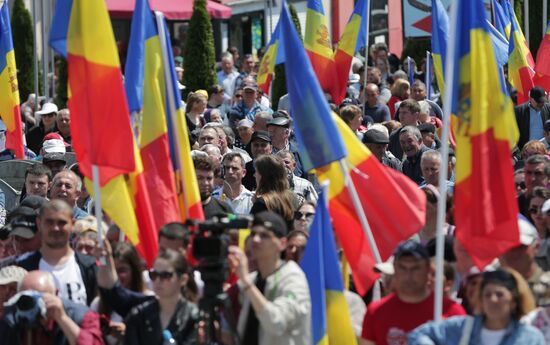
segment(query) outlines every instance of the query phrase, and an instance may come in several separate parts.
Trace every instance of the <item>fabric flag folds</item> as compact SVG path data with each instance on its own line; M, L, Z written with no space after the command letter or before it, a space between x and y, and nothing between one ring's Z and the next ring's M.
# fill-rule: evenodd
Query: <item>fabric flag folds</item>
M284 60L283 54L284 50L278 48L281 44L281 40L280 27L279 23L278 23L271 37L271 39L266 48L266 52L261 60L257 78L258 85L264 93L268 94L273 77L275 66L280 63Z
M550 56L550 22L549 22L544 36L540 44L539 48L537 52L536 60L535 69L536 74L534 80L535 85L543 87L547 92L550 92L550 59L547 57Z
M425 194L406 176L394 170L384 167L360 141L349 127L338 116L332 116L337 123L339 134L344 141L348 154L347 161L348 169L352 182L356 187L360 202L368 220L383 261L389 259L398 243L418 232L425 225L425 209L426 201ZM351 269L357 291L362 295L367 292L378 276L372 271L375 260L346 186L344 174L337 162L316 170L320 182L329 181L329 208L335 230ZM393 205L392 209L386 206Z
M508 15L508 9L503 6L498 0L492 0L492 6L493 14L495 22L495 26L498 31L508 39L509 39L511 30L511 21ZM502 0L505 1L507 0Z
M334 60L336 76L334 83L334 92L337 98L333 99L334 104L339 104L345 97L349 77L349 73L353 57L361 48L367 46L367 29L369 24L368 13L370 4L368 0L359 0L356 3L350 18L340 38L337 49L334 53Z
M519 236L517 220L518 209L510 153L519 136L511 101L507 95L503 79L499 72L485 15L483 2L476 0L462 0L457 3L457 19L456 28L451 28L451 32L456 32L451 37L455 50L453 61L453 76L451 112L459 118L455 131L457 141L456 152L457 160L455 194L455 216L458 239L469 253L476 265L481 268L508 249L519 244Z
M328 20L324 11L322 0L307 0L306 27L304 41L304 45L318 80L321 86L324 91L330 93L333 100L337 97L334 86L335 75L334 66L332 43L328 26Z
M529 92L534 86L533 80L534 76L534 62L530 51L524 36L514 14L512 6L508 0L504 0L508 11L509 18L511 22L511 28L509 42L508 76L510 83L517 91L517 100L518 104L524 103L529 101Z
M134 113L141 113L141 123L138 127L142 129L138 134L140 151L144 169L143 173L150 200L151 206L154 211L154 224L157 231L166 224L173 222L181 222L182 218L178 203L174 174L171 161L166 120L166 95L163 62L159 35L147 0L137 0L132 20L131 33L125 71L125 87L130 111Z
M4 123L6 127L6 148L13 150L17 159L24 159L24 147L20 107L20 98L17 77L17 71L11 29L9 10L7 1L3 1L0 5L0 95L0 118Z
M346 300L344 294L344 287L329 213L323 193L316 208L316 214L310 230L310 236L300 264L307 278L310 289L312 312L312 326L313 344L317 345L322 344L327 345L334 344L357 344Z
M58 0L50 34L50 46L68 60L69 106L72 116L71 124L72 144L78 159L80 169L88 180L92 180L92 165L99 168L102 208L121 229L150 265L156 255L157 243L157 234L154 230L149 200L142 173L143 169L138 151L134 141L122 79L119 60L111 24L104 1L100 0ZM89 191L94 190L89 183Z
M448 38L449 32L449 20L447 12L440 0L432 0L432 38L431 45L434 70L438 86L442 94L444 93L444 73Z
M285 3L282 9L280 20L282 39L286 57L291 53L293 58L285 60L285 68L287 87L294 124L294 128L303 164L306 171L329 164L334 161L340 160L346 156L346 151L330 114L330 109L317 80L314 72L296 32Z

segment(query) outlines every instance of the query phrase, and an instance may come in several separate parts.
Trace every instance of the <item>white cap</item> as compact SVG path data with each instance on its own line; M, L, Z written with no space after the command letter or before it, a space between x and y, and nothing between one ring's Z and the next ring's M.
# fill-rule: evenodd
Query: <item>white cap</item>
M541 212L544 214L548 212L549 210L550 212L550 199L546 200L543 204L541 208Z
M394 258L392 255L387 261L380 263L375 264L374 267L375 271L386 274L387 275L393 275L394 273L394 268L393 261L394 263Z
M23 279L27 273L27 271L21 267L15 266L11 265L13 266L7 266L0 269L0 285L6 285L10 283L20 283Z
M45 103L40 111L37 111L36 114L41 115L53 113L57 113L58 111L58 106L53 103Z
M518 215L518 224L520 232L520 241L522 245L529 246L536 242L538 239L538 233L534 225L526 218L522 215Z
M42 146L46 154L47 153L66 153L66 147L63 141L64 140L55 139L52 139L44 141L43 146Z

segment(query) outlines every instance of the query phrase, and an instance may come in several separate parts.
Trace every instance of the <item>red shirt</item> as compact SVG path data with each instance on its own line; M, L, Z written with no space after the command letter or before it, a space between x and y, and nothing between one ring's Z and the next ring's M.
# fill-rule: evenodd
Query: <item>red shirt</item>
M396 294L391 294L378 301L369 304L363 323L362 338L375 342L378 345L407 345L407 334L420 325L433 319L434 303L434 293L432 292L425 300L419 303L407 303L399 299ZM447 298L443 298L443 319L453 316L466 314L462 306Z

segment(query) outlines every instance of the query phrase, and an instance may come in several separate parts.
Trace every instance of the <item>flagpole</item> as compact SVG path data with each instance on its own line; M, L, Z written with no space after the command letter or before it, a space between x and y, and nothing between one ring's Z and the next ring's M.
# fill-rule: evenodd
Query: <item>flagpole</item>
M364 59L365 59L364 64L364 71L363 90L363 94L366 92L367 78L368 63L369 49L369 41L370 27L369 29L370 23L369 19L370 17L370 5L371 1L367 1L367 14L365 22L366 22L366 28L365 45L364 50L365 48ZM367 106L363 105L363 114L366 115L366 107ZM366 97L364 96L363 95L364 103L366 103ZM359 99L361 99L360 96Z
M529 21L529 0L524 0L524 23L525 37L527 44L528 48L530 44Z
M442 135L441 158L439 177L439 195L437 209L436 236L436 265L435 288L434 319L437 322L442 320L443 300L444 232L443 227L445 222L446 210L446 202L447 188L446 184L448 172L449 138L451 109L453 92L451 92L454 83L453 60L456 48L455 42L451 41L447 48L446 64L445 69L445 85L443 121ZM455 38L458 12L458 1L453 1L451 7L449 33L449 37Z
M548 21L547 14L548 4L548 0L543 0L543 7L542 11L543 15L542 27L543 37L544 37L548 23L546 22Z
M99 247L103 247L104 238L102 226L103 221L103 217L101 203L100 180L100 174L98 166L94 164L92 167L92 174L94 194L94 201L95 215L97 223L97 239ZM106 258L102 256L99 260L101 265L106 265Z
M339 163L341 170L344 176L346 186L354 207L359 217L360 222L364 231L367 236L368 241L375 259L376 263L382 263L381 255L376 244L376 242L370 226L361 204L359 197L354 184L350 176L347 168L347 164L345 159L340 159Z
M37 23L37 17L36 0L33 0L33 13L32 17L33 21L33 51L34 73L34 83L35 101L34 112L38 111L39 99L38 101L39 93L38 63L37 52L37 46L38 42L37 41L36 29ZM26 126L26 133L30 129Z
M426 73L425 78L425 82L426 88L427 98L431 100L431 55L430 51L426 51L426 55L425 72Z
M176 186L181 190L185 179L185 175L182 167L181 154L181 140L189 140L186 138L179 138L178 127L176 116L176 100L172 85L173 84L168 55L169 54L165 39L165 35L164 18L162 12L155 11L155 17L161 45L161 49L163 61L167 96L168 100L168 104L170 111L170 119L172 126L172 132L176 139L175 142L177 153L174 155L177 161L177 165L180 167L179 172L180 183ZM188 201L184 196L183 201L185 209L181 211L187 216L189 208Z
M41 4L41 21L42 55L42 61L44 89L44 96L46 97L46 101L49 101L48 82L48 71L49 69L48 62L46 38L47 32L46 28L46 24L45 7L46 5L43 1Z

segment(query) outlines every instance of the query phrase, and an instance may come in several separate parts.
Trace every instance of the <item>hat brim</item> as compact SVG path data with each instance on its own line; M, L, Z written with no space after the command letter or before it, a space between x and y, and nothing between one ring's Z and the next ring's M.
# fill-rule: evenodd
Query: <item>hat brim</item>
M17 236L22 238L29 239L34 238L35 234L31 229L23 227L16 227L10 232L9 236Z

